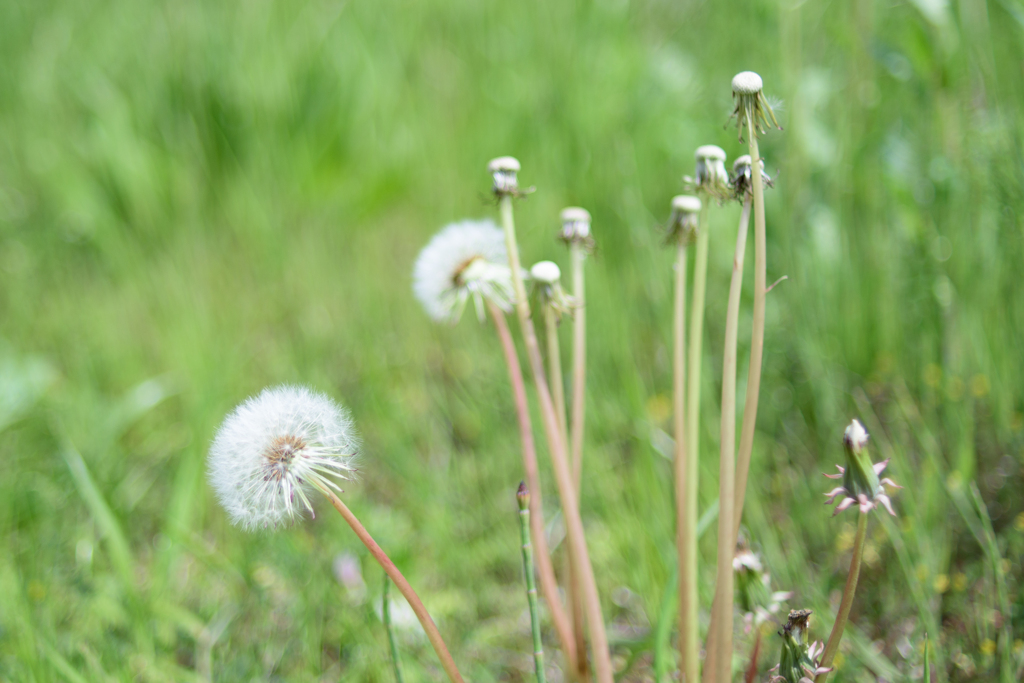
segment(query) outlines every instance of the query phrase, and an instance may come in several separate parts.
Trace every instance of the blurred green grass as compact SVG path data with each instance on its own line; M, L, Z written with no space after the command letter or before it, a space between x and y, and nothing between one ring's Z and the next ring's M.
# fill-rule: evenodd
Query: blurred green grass
M769 295L764 390L746 523L780 587L797 589L792 605L816 609L815 637L824 637L841 587L852 524L821 507L822 472L840 459L839 432L853 415L862 418L904 489L896 498L900 519L873 523L853 630L836 681L919 678L925 630L932 635L937 680L1012 680L1023 658L1024 457L1024 290L1018 282L1024 255L1024 9L1018 0L888 3L467 2L8 2L0 3L0 387L0 678L13 681L86 680L389 680L384 633L372 605L380 596L380 575L351 534L330 516L273 536L249 536L230 527L204 481L205 452L216 426L232 405L270 383L305 381L350 405L367 441L361 475L347 499L423 595L469 679L527 680L529 635L518 565L514 489L522 475L504 368L491 330L468 319L453 330L434 327L411 298L409 269L420 246L448 220L493 214L484 167L490 157L514 153L537 192L516 209L525 260L566 259L553 238L559 208L574 203L591 209L600 250L589 266L590 394L583 509L607 616L623 660L644 647L673 565L670 464L653 445L668 416L671 264L657 229L699 143L719 143L733 157L744 151L727 123L731 75L749 67L762 73L786 131L765 136L761 149L778 184L768 197L769 278L790 277ZM716 497L720 349L736 207L714 211L705 365L702 508ZM408 680L439 680L432 654L412 630L404 639ZM331 569L342 552L357 558L367 587L338 585ZM711 602L714 533L705 537L702 591ZM642 654L625 678L644 681L649 659ZM749 341L749 302L745 299L740 345Z

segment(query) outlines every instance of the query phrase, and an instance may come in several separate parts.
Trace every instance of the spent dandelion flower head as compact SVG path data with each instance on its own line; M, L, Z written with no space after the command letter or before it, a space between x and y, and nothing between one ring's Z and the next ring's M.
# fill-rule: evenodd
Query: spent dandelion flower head
M883 506L891 515L896 516L884 486L903 488L888 478L879 479L879 475L885 470L888 460L873 464L869 457L867 447L869 435L861 423L855 418L844 432L845 467L837 465L838 474L824 474L830 479L842 479L843 485L825 494L827 498L826 504L832 504L837 498L842 497L841 501L836 507L833 515L857 504L861 513L867 513L879 505Z
M492 220L466 220L450 224L437 233L420 252L413 269L413 292L430 317L439 322L457 323L469 300L473 299L480 321L484 318L484 302L491 302L506 312L511 310L514 294L503 231Z
M562 288L560 283L561 271L557 264L551 261L540 261L533 265L530 271L530 276L534 289L540 298L542 307L551 306L558 320L564 315L571 315L578 302Z
M567 207L561 211L560 216L562 227L559 233L559 238L567 244L581 244L588 252L594 248L594 241L591 235L591 215L587 210L579 207Z
M701 201L698 197L691 195L677 195L672 200L667 239L668 242L684 241L688 242L694 239L699 229L699 215L702 205Z
M736 117L741 141L744 129L749 125L753 128L754 134L763 133L772 125L781 130L771 105L764 95L762 78L756 73L751 71L744 71L736 75L732 81L732 89L735 106L731 117Z
M493 191L496 196L500 197L508 195L515 196L522 196L529 193L532 189L521 190L518 181L518 174L521 169L520 163L516 158L509 156L503 156L491 160L488 164L488 171L493 177Z
M697 148L695 155L695 178L684 177L684 182L694 187L696 191L704 193L721 201L727 199L731 194L729 176L725 166L726 154L722 148L715 145L704 145Z
M309 495L317 491L341 490L332 478L349 479L353 473L359 440L349 413L327 396L300 386L283 385L266 389L237 406L226 418L216 434L209 453L208 476L217 496L233 523L249 531L276 528L302 517L304 510L314 514Z
M737 549L732 565L736 575L735 582L736 602L744 614L745 627L747 631L764 623L781 608L781 603L792 596L792 592L784 591L771 591L771 575L765 571L761 557L742 542Z
M752 194L751 158L748 153L739 157L734 161L731 179L731 183L734 198L742 202L748 194ZM764 158L759 159L763 184L767 187L774 187L774 182L765 171L765 167Z
M819 642L808 643L807 633L809 628L809 621L812 610L791 610L787 622L779 633L783 639L779 664L772 668L773 673L768 683L811 683L818 674L830 672L831 668L819 667L820 657L825 647Z

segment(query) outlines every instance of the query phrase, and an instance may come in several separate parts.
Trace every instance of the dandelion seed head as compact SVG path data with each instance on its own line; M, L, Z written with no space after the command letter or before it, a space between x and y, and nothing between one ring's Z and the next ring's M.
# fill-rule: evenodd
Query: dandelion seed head
M753 95L759 93L763 88L763 80L756 72L750 71L744 71L735 75L732 81L732 89L735 94L742 95Z
M469 300L473 298L479 318L483 319L485 302L493 303L503 310L510 311L513 298L513 288L503 232L492 220L466 220L448 225L435 235L420 252L413 269L413 292L431 318L440 322L457 323Z
M247 530L275 529L303 516L304 510L314 514L309 495L315 491L340 490L332 478L349 479L353 471L359 440L348 412L328 397L301 386L283 385L266 389L242 403L224 420L215 437L209 453L208 476L217 496L233 523Z
M696 164L694 184L698 190L704 192L720 201L725 200L730 195L729 176L725 166L726 154L723 149L715 145L703 145L697 149L695 154Z
M695 236L699 226L698 215L702 206L701 200L697 196L687 195L678 195L672 199L670 216L668 228L668 241L689 240Z
M763 93L763 81L757 73L750 71L738 73L732 80L732 90L735 106L732 116L736 117L741 138L745 128L749 126L755 135L764 132L768 126L773 125L781 130L770 103Z
M579 207L568 207L563 209L560 215L562 227L558 237L567 243L581 243L589 250L593 248L593 240L591 236L591 217L588 211Z
M531 279L538 283L552 285L559 281L561 275L559 266L555 263L551 261L540 261L532 266L530 272Z
M493 189L495 193L499 195L506 194L516 194L519 192L517 175L521 168L520 163L516 158L509 156L494 158L488 164L488 172L492 175L494 183Z
M743 201L748 193L752 193L751 158L748 153L739 157L734 161L731 179L731 183L735 198L741 201ZM761 170L762 182L765 187L773 187L774 183L770 176L764 171L765 163L763 158L759 158L759 163Z

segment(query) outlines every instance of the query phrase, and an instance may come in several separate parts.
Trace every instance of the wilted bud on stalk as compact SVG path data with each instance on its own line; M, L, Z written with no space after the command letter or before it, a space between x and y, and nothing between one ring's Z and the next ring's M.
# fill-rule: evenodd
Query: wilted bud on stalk
M698 197L690 195L678 195L672 199L672 209L668 229L667 242L692 241L699 229L699 215L702 205L701 201Z
M559 234L559 238L568 244L575 243L583 245L588 251L593 248L594 242L591 233L591 217L588 211L579 207L566 207L560 214L562 228Z
M737 550L733 562L735 574L736 602L744 614L744 620L747 631L767 621L781 607L781 602L792 597L792 592L772 591L770 575L764 569L760 557L743 544Z
M515 195L520 194L517 175L521 168L518 160L510 155L491 160L488 165L488 171L493 175L493 190L496 195L500 196L508 194Z
M783 638L779 664L770 671L776 673L769 679L769 683L811 683L818 674L830 672L831 668L819 667L817 661L824 648L820 641L807 645L807 634L811 610L796 610L790 612L788 620L780 634Z
M863 514L875 508L878 504L882 504L891 515L895 516L890 500L885 491L883 484L896 488L903 488L887 478L879 480L879 476L887 466L888 460L873 465L868 455L866 447L869 436L861 423L855 418L844 432L844 443L846 467L836 465L840 474L824 475L833 479L843 478L843 486L834 489L825 495L828 499L825 504L831 504L839 496L846 496L836 508L834 515L856 504Z
M695 176L692 183L697 191L703 192L720 200L728 199L730 193L729 182L729 177L725 167L726 154L723 149L715 145L703 145L696 150L695 157L696 161Z
M738 125L741 141L743 132L749 123L755 134L762 133L773 124L781 130L770 105L762 93L763 81L757 73L750 71L738 73L732 80L732 88L735 106L732 116L737 118Z
M573 310L576 306L576 299L565 292L560 283L560 268L552 261L542 261L535 264L530 271L530 277L540 298L542 307L551 306L558 321L565 314L571 315Z
M738 157L734 162L731 181L734 197L742 202L748 193L752 193L751 158L749 154ZM763 157L760 161L762 180L765 187L773 187L773 181L764 170L764 161Z

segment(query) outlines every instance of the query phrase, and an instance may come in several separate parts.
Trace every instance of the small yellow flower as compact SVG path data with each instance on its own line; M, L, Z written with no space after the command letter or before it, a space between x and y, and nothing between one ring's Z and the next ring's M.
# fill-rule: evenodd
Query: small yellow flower
M933 587L936 592L941 594L944 593L948 590L950 583L948 576L945 574L938 574L933 581Z
M987 396L990 390L990 385L988 377L983 374L977 374L972 377L971 384L971 392L974 397L981 398Z
M846 523L836 538L836 548L838 552L844 552L852 548L853 546L855 535L851 524Z
M981 644L979 649L984 655L989 656L995 653L996 649L996 644L993 640L989 639L985 639Z
M955 591L962 592L966 588L968 580L966 574L960 572L956 572L953 576L952 581L952 585Z

